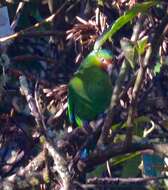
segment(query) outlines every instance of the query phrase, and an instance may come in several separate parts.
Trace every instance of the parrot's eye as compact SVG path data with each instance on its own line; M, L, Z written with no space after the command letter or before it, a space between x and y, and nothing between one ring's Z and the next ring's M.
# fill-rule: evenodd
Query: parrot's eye
M112 59L110 59L100 58L100 61L102 65L107 66L112 64Z
M112 59L108 59L102 58L100 60L101 64L102 65L100 65L102 69L106 71L108 74L109 72L109 76L111 74L112 66Z
M104 58L101 58L100 60L103 65L106 61Z

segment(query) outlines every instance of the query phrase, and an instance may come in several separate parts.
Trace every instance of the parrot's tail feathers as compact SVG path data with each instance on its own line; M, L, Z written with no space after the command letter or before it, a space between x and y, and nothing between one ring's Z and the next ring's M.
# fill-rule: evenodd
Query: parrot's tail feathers
M73 113L69 113L69 120L71 124L74 124L75 122L75 117Z
M75 123L75 117L74 113L73 106L68 98L68 115L70 123L73 124Z
M82 128L83 126L84 128L84 123L76 114L75 119L75 121L78 127Z

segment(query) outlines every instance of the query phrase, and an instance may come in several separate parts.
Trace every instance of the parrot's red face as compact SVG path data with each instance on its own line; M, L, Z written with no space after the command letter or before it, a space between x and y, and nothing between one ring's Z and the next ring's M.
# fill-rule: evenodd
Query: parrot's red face
M103 58L100 58L100 63L101 61L100 67L104 70L110 75L111 75L112 70L112 66L113 62L112 58L107 59Z
M87 58L88 60L88 64L93 65L97 67L98 67L104 71L109 75L111 75L113 64L113 56L111 51L106 49L102 49L98 50L95 50L90 53Z

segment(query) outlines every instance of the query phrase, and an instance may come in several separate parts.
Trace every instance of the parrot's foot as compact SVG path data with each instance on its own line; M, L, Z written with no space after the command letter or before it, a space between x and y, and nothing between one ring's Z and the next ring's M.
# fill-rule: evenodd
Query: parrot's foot
M88 121L84 121L83 123L83 127L85 131L88 135L92 133L93 130L92 127L91 127L89 122Z

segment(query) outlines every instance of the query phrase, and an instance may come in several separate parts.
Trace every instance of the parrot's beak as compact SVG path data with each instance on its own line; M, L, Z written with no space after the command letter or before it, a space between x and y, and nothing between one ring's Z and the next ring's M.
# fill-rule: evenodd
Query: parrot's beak
M104 59L102 63L102 67L104 71L105 70L109 75L111 75L113 66L113 63L112 59Z
M106 70L109 76L111 76L112 72L113 65L112 64L108 64L110 65L107 65L107 69Z

